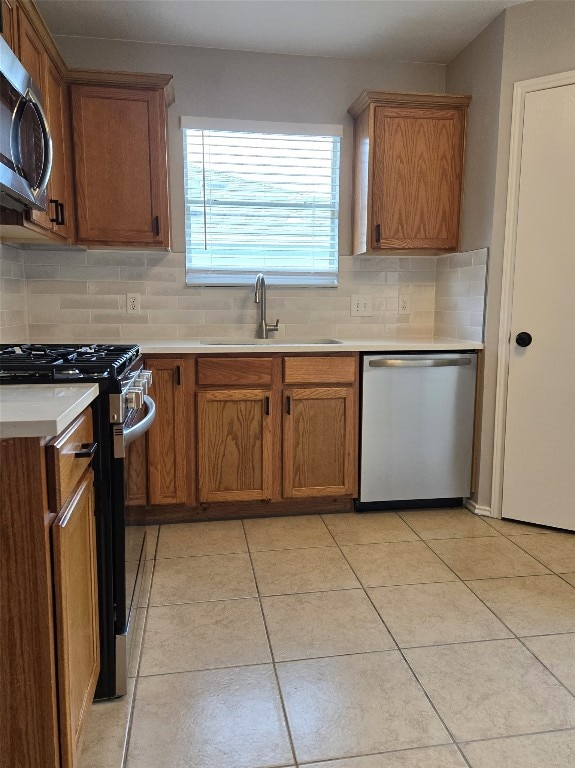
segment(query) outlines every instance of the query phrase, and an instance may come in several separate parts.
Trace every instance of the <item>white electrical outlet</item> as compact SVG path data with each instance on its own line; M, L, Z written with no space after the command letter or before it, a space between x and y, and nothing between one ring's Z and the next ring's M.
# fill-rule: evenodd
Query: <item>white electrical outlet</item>
M136 314L140 313L140 295L136 293L126 293L126 314Z
M411 314L411 305L410 296L404 295L399 297L399 314Z
M361 316L365 317L372 316L372 296L370 295L355 294L351 296L351 316Z

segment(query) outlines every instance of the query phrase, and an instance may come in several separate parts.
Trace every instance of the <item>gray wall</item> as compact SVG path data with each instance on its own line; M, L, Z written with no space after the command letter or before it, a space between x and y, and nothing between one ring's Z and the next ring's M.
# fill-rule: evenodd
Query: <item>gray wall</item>
M505 22L505 14L501 14L448 65L446 71L446 90L450 93L472 94L472 100L468 111L464 187L464 200L461 227L461 249L465 251L489 246L491 241L499 130L499 113Z
M179 124L180 115L276 121L343 124L345 130L341 156L340 227L340 253L349 254L351 247L351 213L352 121L346 110L363 89L444 93L446 67L439 65L263 54L176 46L58 37L56 41L67 64L76 67L131 71L166 72L174 75L176 102L169 110L169 148L173 250L184 251L182 139Z
M575 2L529 2L510 8L468 46L447 68L446 81L448 90L466 86L473 96L466 153L467 162L463 242L465 248L490 247L487 284L485 332L486 351L479 484L476 502L481 506L491 507L491 493L495 407L495 391L503 258L513 87L514 82L575 69ZM502 62L499 77L494 67L494 56Z
M468 112L461 242L463 251L491 247L498 157L500 100L506 14L502 13L446 67L446 88L448 92L472 94L472 101ZM490 506L490 492L493 437L492 415L489 404L484 411L481 439L480 470L478 481L478 492L473 498L482 506ZM497 356L497 345L486 345L485 354L486 363L484 374L485 399L491 401L494 397ZM489 271L494 257L490 254Z

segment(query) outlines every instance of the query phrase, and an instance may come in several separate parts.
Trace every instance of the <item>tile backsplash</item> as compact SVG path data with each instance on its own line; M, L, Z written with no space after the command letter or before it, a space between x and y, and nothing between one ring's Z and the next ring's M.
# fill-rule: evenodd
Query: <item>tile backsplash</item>
M184 254L122 251L31 250L2 246L0 260L2 271L0 340L5 341L127 341L239 337L254 338L258 313L251 288L186 287L184 283ZM278 337L401 338L447 335L475 339L481 334L483 293L479 297L479 285L485 274L485 262L480 263L481 250L472 253L437 257L340 257L340 286L330 289L268 287L268 321L281 320ZM351 294L372 295L372 317L350 317ZM126 314L126 293L140 294L140 313ZM399 313L400 297L409 296L409 313Z
M435 310L435 335L440 336L481 342L483 338L486 279L488 255L487 248L462 253L445 255L436 258Z
M7 342L22 342L28 340L25 281L24 276L24 263L23 252L19 249L0 245L0 341Z

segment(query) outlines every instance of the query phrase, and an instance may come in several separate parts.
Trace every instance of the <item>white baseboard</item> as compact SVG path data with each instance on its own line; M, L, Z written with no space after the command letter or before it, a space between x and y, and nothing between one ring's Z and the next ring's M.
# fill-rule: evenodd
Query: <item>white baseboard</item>
M471 499L464 500L464 504L469 510L475 514L482 516L494 517L491 507L483 506L479 505Z

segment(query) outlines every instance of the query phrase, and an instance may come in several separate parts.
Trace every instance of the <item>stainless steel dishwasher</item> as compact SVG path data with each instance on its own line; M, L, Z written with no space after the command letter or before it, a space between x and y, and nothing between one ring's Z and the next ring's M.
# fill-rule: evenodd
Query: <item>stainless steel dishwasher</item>
M361 437L360 489L357 507L358 511L379 508L409 502L428 500L426 505L455 503L470 494L471 468L477 357L474 352L363 355Z

